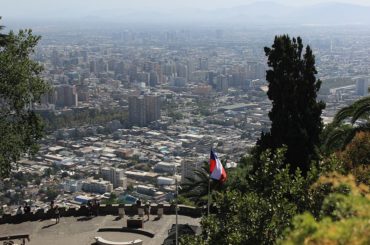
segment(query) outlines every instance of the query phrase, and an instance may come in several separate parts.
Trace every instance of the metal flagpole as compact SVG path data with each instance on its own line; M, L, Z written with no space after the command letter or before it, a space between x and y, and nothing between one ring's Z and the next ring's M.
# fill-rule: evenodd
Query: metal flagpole
M209 216L210 212L210 197L211 181L211 175L210 166L208 166L209 172L208 187L208 195L207 210L207 216ZM212 153L212 149L211 147L211 151ZM209 159L209 163L210 165L210 161Z
M176 190L176 199L175 206L176 222L176 228L175 226L176 232L176 245L178 245L178 183L177 176L175 176Z
M210 212L210 191L211 183L210 185L211 181L210 175L209 173L208 186L208 196L207 211L207 216L209 216Z

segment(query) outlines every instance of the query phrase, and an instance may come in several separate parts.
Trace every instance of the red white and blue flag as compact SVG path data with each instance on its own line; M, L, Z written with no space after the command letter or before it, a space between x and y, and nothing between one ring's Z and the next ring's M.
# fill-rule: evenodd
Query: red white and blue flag
M223 167L221 162L214 151L212 150L211 149L209 164L210 162L210 176L211 178L219 181L222 183L226 181L227 177L225 169Z

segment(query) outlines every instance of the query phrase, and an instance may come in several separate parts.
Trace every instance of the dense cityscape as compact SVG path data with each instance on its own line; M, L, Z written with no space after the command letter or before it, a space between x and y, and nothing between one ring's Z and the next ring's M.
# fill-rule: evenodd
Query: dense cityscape
M268 131L270 123L267 114L272 104L266 97L267 85L265 79L266 61L262 49L268 42L268 34L260 35L257 31L201 30L136 31L125 29L100 34L87 32L84 36L75 32L42 33L43 38L34 56L45 68L43 77L52 87L51 91L43 96L40 104L35 104L34 108L47 122L48 133L42 141L39 153L35 157L22 159L13 173L18 181L12 182L3 181L2 201L9 205L2 207L9 212L16 212L18 205L26 201L32 202L32 208L46 208L52 199L63 205L73 206L95 198L107 200L112 192L118 197L117 202L133 203L139 198L155 202L172 202L176 179L183 181L194 176L194 170L200 169L208 158L209 151L213 146L225 162L227 168L236 167L239 159L253 146L262 131ZM329 123L338 109L367 94L369 66L369 34L361 30L354 34L333 32L332 37L322 34L326 28L317 28L308 41L312 45L317 58L319 78L323 80L322 90L318 98L326 102L326 109L323 114L324 122Z
M370 18L367 0L314 1L272 0L268 2L229 0L174 2L168 0L120 2L115 0L85 2L68 0L52 4L45 0L36 0L34 4L21 0L20 9L8 0L3 0L5 12L0 14L0 240L4 245L25 244L157 245L272 244L348 244L365 245L370 243L370 118Z

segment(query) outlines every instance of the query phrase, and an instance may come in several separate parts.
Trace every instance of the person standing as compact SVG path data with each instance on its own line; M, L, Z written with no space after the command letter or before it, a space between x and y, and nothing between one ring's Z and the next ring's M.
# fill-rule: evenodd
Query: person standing
M20 205L17 210L16 215L20 215L23 214L22 209L22 208Z
M31 209L27 202L25 202L24 207L23 209L25 214L27 214L31 212Z
M147 216L148 221L150 218L150 204L148 201L145 206L145 212Z
M100 202L98 199L96 202L96 216L99 216Z
M93 212L92 208L93 210L93 206L91 200L90 199L87 203L88 215L89 218L92 214Z
M59 223L60 219L60 211L58 205L56 205L54 209L55 218L56 220L56 224Z

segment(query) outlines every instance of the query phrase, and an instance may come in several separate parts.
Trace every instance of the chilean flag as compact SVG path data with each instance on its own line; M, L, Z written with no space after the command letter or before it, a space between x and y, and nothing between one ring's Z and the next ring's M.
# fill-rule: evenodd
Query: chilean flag
M223 167L221 162L214 151L212 150L211 149L209 164L210 162L210 176L211 178L219 181L222 183L226 181L227 177L225 169Z

